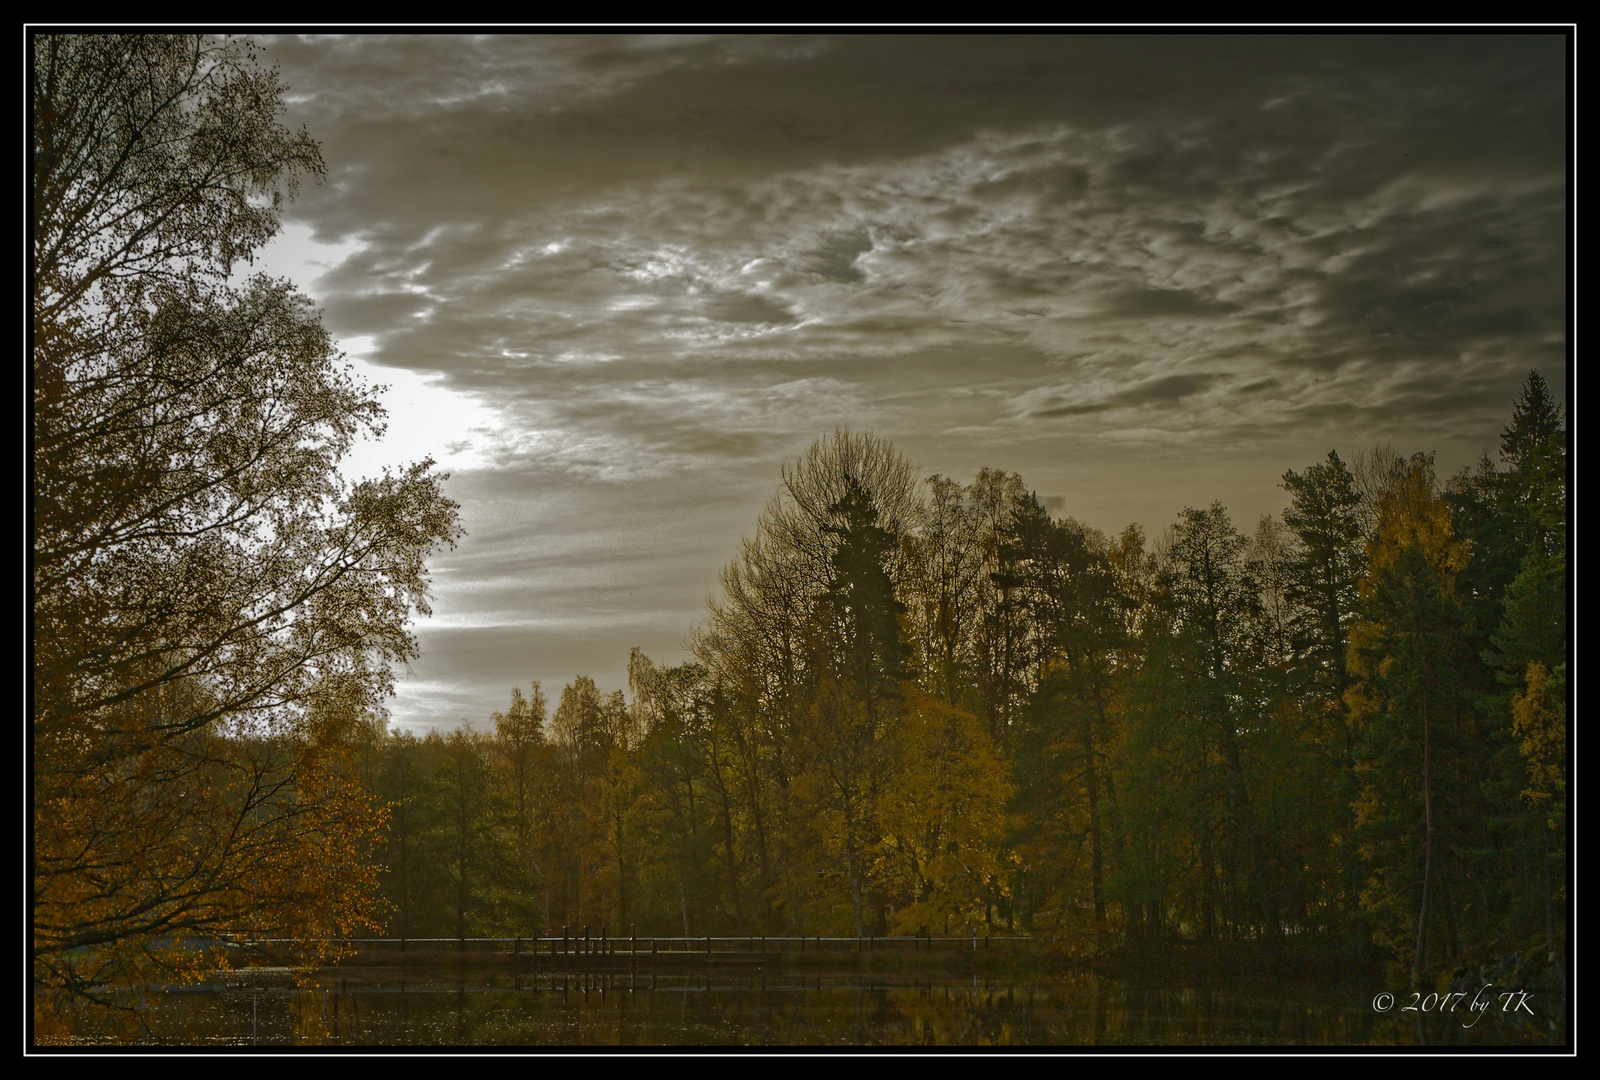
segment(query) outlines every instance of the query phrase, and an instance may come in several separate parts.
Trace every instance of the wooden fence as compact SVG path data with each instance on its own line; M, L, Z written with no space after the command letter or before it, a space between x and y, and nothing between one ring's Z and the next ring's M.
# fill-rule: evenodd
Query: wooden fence
M558 935L521 937L369 938L330 939L328 943L401 954L418 951L452 950L509 957L534 967L555 964L650 963L677 966L687 963L736 964L831 954L974 952L996 949L1012 950L1033 943L1031 936L935 935L868 936L646 936L609 936L605 927L594 935L585 927ZM307 944L303 939L265 938L222 942L226 947L268 952Z

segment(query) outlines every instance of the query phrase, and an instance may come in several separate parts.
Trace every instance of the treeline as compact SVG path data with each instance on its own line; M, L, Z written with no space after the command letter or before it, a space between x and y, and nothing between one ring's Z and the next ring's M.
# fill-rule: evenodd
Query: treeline
M1527 379L1493 461L1440 483L1430 456L1377 451L1284 474L1289 507L1243 534L1219 504L1184 511L1151 548L1137 525L1114 537L1047 512L1018 475L985 468L969 486L938 475L922 481L885 440L841 431L783 470L780 488L722 577L723 597L692 638L692 663L663 669L635 650L629 664L630 700L579 677L549 712L538 684L493 719L494 731L392 737L371 749L370 781L392 806L382 880L395 932L410 936L516 934L584 925L662 934L1036 932L1090 949L1308 936L1357 956L1375 946L1425 972L1497 939L1564 936L1567 627L1565 430L1543 380Z

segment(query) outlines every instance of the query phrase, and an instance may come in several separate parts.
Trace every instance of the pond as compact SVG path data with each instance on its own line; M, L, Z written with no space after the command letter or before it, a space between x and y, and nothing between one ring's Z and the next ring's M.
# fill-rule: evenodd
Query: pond
M283 969L230 972L197 986L145 992L146 1028L135 1041L169 1047L418 1047L963 1046L967 1047L1250 1046L1548 1045L1563 1042L1566 1030L1535 1010L1505 1010L1497 999L1473 1011L1465 1001L1408 1009L1409 994L1373 1004L1382 994L1365 985L1205 984L1192 978L1167 984L1146 975L1125 979L1087 971L991 975L845 971L694 973L503 972L469 968L410 969L341 967L320 972L312 985L300 985Z

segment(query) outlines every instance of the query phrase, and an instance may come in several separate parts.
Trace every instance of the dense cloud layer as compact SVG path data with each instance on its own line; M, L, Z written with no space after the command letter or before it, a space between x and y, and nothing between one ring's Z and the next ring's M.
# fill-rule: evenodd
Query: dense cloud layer
M438 398L471 397L475 419L433 445L406 446L454 462L471 537L438 565L439 621L422 629L427 656L394 708L408 724L482 720L515 683L541 677L553 691L580 669L615 680L633 643L667 662L774 483L778 464L836 425L877 428L928 470L969 477L981 464L1016 470L1063 512L1111 530L1134 519L1157 531L1185 505L1224 499L1241 525L1282 506L1281 471L1383 439L1460 466L1493 443L1529 367L1564 391L1567 214L1565 45L1561 37L1034 37L701 38L385 37L272 39L266 51L291 87L291 118L322 140L330 179L292 204L290 222L341 254L309 287L332 329L382 366L431 375Z

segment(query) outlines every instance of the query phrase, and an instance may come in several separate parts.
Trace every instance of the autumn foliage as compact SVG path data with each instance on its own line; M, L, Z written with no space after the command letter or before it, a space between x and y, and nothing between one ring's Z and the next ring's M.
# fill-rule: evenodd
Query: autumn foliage
M1219 504L1184 510L1152 548L1136 525L1114 538L1047 512L1016 475L985 469L966 487L937 475L922 483L884 439L840 431L782 470L777 493L723 575L723 592L692 639L692 662L663 670L634 650L628 698L578 678L549 719L538 687L475 739L519 860L484 860L476 898L453 900L445 878L400 880L389 855L384 890L418 928L675 934L1031 934L1062 954L1165 954L1203 941L1265 955L1310 947L1331 960L1390 956L1423 974L1508 936L1556 943L1563 930L1566 704L1556 675L1568 640L1554 597L1562 491L1528 489L1559 482L1560 429L1533 374L1510 430L1538 430L1548 446L1439 484L1428 454L1403 458L1381 447L1348 466L1336 454L1283 482L1292 505L1244 535ZM396 775L441 775L450 740L392 739L383 755ZM420 822L445 804L414 783ZM430 843L445 844L456 826L435 823ZM502 899L514 894L532 902L519 914Z
M427 463L352 485L336 469L354 440L381 429L382 409L350 372L308 304L288 283L258 276L234 283L228 273L277 230L276 208L297 175L322 173L317 144L279 125L281 88L244 42L155 35L48 35L32 39L32 361L31 582L32 978L46 998L113 1001L115 988L137 981L193 978L225 939L303 937L314 955L334 939L378 924L373 853L388 811L358 778L352 751L378 723L393 664L416 654L407 620L427 606L426 554L459 535L455 512Z

